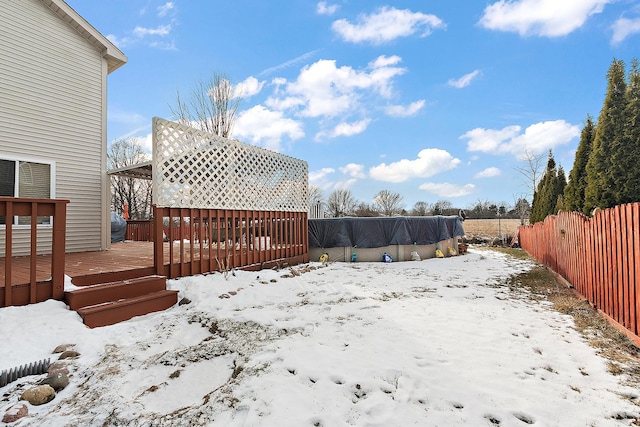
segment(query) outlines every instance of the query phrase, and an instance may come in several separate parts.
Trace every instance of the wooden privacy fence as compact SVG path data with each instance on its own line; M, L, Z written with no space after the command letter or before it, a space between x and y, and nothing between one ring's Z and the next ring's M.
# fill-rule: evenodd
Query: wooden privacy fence
M636 344L640 344L640 290L637 283L640 278L640 202L597 211L591 219L577 212L562 212L557 215L549 216L543 222L519 228L519 239L521 247L538 261L544 264L566 279L582 295L595 307L604 314L632 338Z
M23 305L40 302L51 298L62 299L64 292L64 279L66 227L66 206L69 200L0 197L0 216L4 233L4 275L2 284L3 288L0 297L0 307L15 305ZM14 238L19 233L29 233L30 249L30 263L29 284L23 284L15 283L12 267L12 260L14 244ZM51 253L50 272L45 271L47 280L39 280L37 275L42 268L38 263L38 234L51 233ZM51 217L50 225L38 225L38 217ZM23 223L19 218L29 218L29 223ZM15 224L21 224L17 230Z
M153 235L163 237L154 239L154 262L156 273L172 278L242 267L258 269L285 262L298 263L308 261L308 221L306 212L293 212L154 207L154 226Z

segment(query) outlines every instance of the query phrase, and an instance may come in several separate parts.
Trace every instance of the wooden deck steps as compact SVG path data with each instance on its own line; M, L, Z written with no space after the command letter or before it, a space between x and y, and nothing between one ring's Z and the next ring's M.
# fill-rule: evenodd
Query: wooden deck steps
M167 309L177 303L178 291L166 290L166 276L149 275L141 277L119 280L114 282L86 285L78 289L65 292L65 301L71 309L77 311L82 318L85 324L91 328L110 325L127 320L133 317Z

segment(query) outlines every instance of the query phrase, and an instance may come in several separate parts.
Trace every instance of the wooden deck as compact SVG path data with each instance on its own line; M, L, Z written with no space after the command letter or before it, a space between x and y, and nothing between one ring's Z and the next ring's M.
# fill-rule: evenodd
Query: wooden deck
M154 255L153 250L153 242L140 242L128 241L119 243L113 243L110 250L90 252L70 253L65 254L65 274L71 277L74 284L80 285L87 284L82 281L82 277L104 274L149 271L145 274L153 274ZM25 284L30 282L30 256L14 257L12 261L12 284ZM36 257L36 281L41 282L49 279L51 270L51 255L42 255ZM0 276L2 280L0 287L4 285L4 258L0 258Z
M111 243L111 250L93 252L71 253L66 254L65 267L65 273L72 278L74 277L107 272L111 272L136 269L148 267L153 267L154 254L152 242L144 242L126 241L128 242Z
M154 266L154 242L125 241L111 244L111 250L89 252L69 253L65 255L65 275L71 277L73 285L83 286L128 279L149 275L158 274ZM200 261L200 245L195 243L191 249L188 242L175 241L172 249L167 241L163 243L163 254L165 270L173 270L171 275L164 273L169 277L179 277L192 275L189 263ZM276 260L255 264L243 264L241 258L242 252L247 259L247 250L235 251L229 250L231 265L241 269L258 269L262 267L269 268L282 262L298 263L308 261L308 255L286 256L291 250L290 246L279 249L285 257ZM12 270L12 285L30 284L30 255L20 257L13 257L11 266ZM41 255L36 257L36 282L50 281L51 269L51 255ZM210 252L207 247L202 249L203 260L207 260L211 267L210 271L218 270L215 258L216 252ZM4 258L0 258L0 288L4 287L5 279L4 268ZM228 260L223 248L221 249L221 261ZM172 259L174 264L170 266Z
M157 239L153 242L129 241L113 244L110 250L65 254L65 224L67 200L0 198L0 216L8 217L19 216L32 217L29 256L13 256L13 230L11 222L6 225L4 244L6 257L0 258L0 307L36 303L51 298L62 300L65 296L65 276L70 277L73 284L79 286L106 284L154 275L170 279L230 269L258 270L278 266L298 264L309 260L308 245L307 214L303 212L183 208L154 208L154 221L148 235L163 236L164 241ZM38 255L37 225L34 219L40 216L53 217L52 255Z

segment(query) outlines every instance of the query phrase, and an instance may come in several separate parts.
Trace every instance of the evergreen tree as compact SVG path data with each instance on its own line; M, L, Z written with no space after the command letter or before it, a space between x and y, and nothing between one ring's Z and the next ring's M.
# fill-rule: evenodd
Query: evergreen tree
M531 224L544 220L549 215L555 214L564 207L564 199L563 195L567 184L564 170L561 165L556 169L556 164L552 153L550 149L546 170L541 179L534 197L531 209L530 220Z
M634 59L629 74L628 84L626 93L625 126L621 140L621 146L612 160L620 167L618 168L620 175L616 177L616 188L618 193L617 204L628 203L640 201L640 72L637 58Z
M542 220L543 219L539 219L539 210L538 206L540 205L540 201L539 201L541 193L540 191L542 188L543 181L541 180L538 184L538 188L534 194L532 200L531 207L529 215L529 224L533 224Z
M615 188L616 176L618 183L621 178L620 174L624 172L620 164L615 164L613 159L624 154L622 140L625 122L626 90L624 61L614 59L607 74L608 84L605 100L599 117L594 139L593 148L587 163L587 185L585 189L585 204L583 209L589 213L595 207L605 208L614 206L618 199Z
M555 201L554 207L551 213L555 214L561 210L565 210L564 205L564 191L566 187L567 183L566 176L563 167L559 166L556 177L555 181L553 197L552 202Z
M563 194L559 194L557 197L557 201L554 209L554 213L557 213L564 210L564 203L565 203Z
M592 150L595 133L595 126L593 122L592 117L588 115L581 133L580 141L577 150L573 166L569 176L569 181L564 192L564 209L568 211L580 211L588 215L588 211L583 211L585 203L585 188L587 184L587 176L586 167L590 154Z
M536 222L543 221L546 216L553 213L557 200L556 187L557 175L556 164L550 149L546 170L538 185L537 190L534 195L532 205L530 217L530 223L532 224Z

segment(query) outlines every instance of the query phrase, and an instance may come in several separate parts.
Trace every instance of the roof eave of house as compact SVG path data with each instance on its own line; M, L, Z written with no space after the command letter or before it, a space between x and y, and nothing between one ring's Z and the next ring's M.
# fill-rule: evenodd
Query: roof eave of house
M127 58L122 51L117 48L117 47L90 24L63 0L40 0L44 4L72 27L99 50L107 61L108 67L108 73L113 72L127 62Z

